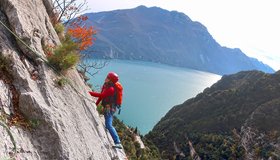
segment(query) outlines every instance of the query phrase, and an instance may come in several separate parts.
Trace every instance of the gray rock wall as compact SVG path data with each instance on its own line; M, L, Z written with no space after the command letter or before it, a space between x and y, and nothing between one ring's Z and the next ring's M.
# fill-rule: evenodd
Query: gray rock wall
M15 156L19 159L37 160L40 159L75 159L79 160L86 159L94 159L98 160L107 159L124 159L125 155L121 149L117 151L111 148L113 141L104 126L104 119L98 115L95 109L95 105L93 99L88 94L89 89L84 83L75 69L70 70L66 75L69 79L71 83L63 87L58 87L55 82L60 77L52 69L39 59L28 49L17 40L0 24L0 56L4 56L8 57L12 60L11 67L11 72L12 78L8 82L4 76L0 76L0 121L7 123L6 118L14 114L14 110L19 110L25 117L27 121L34 125L31 130L18 126L11 126L10 129L15 140L17 148ZM53 28L48 15L49 11L49 1L37 0L0 0L0 20L6 24L27 44L37 52L40 56L45 57L43 50L43 43L56 44L60 43L57 35ZM0 126L0 159L13 156L13 144L9 136L4 127Z

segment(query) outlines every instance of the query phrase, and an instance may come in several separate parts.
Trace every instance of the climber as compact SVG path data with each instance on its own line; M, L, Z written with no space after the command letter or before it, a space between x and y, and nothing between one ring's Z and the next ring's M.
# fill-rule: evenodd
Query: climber
M117 148L122 149L122 146L118 135L115 129L112 124L113 120L113 116L116 110L116 106L114 104L114 97L116 90L114 86L116 82L117 83L119 79L119 78L117 74L113 72L109 72L106 78L102 88L101 93L94 92L90 91L89 93L91 96L98 97L98 99L96 102L97 107L98 105L101 101L101 104L104 108L105 125L113 139L115 144L113 147L113 148Z

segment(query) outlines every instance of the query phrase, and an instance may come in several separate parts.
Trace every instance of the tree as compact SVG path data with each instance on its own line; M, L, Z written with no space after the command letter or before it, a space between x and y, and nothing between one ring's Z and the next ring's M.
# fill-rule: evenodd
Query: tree
M80 59L78 65L78 70L85 81L90 80L86 75L86 73L92 76L96 74L100 69L104 67L108 64L108 60L101 61L97 61L92 58L95 51L89 49L90 46L92 46L94 41L96 40L94 36L98 33L92 26L87 26L86 23L89 17L81 15L81 14L88 9L86 0L79 1L77 0L53 0L54 11L54 15L55 16L51 17L53 25L54 25L56 30L60 36L59 36L62 41L64 41L65 37L70 36L73 41L78 45L78 49L80 53ZM53 47L46 47L46 50L49 56L50 55L48 51L53 50ZM63 23L64 27L60 24ZM66 31L64 31L65 29L66 27ZM63 35L66 34L66 36Z
M93 41L96 39L92 36L96 35L97 31L92 28L94 27L90 26L89 27L85 25L88 18L87 16L82 16L84 15L80 16L71 21L71 22L67 30L67 33L65 34L69 34L73 39L79 46L80 51L86 50L86 49L92 45L93 45Z
M136 127L134 131L134 134L138 135L138 128Z
M109 62L109 60L97 60L92 57L93 55L90 53L83 53L81 57L80 63L78 65L78 70L81 75L84 79L86 81L87 81L90 79L85 75L88 74L91 76L93 76L99 72L99 70L106 66Z
M88 10L87 1L85 0L80 1L76 0L53 0L54 12L56 15L53 21L57 22L55 23L62 22L66 27L70 21L74 18L81 14L87 10Z

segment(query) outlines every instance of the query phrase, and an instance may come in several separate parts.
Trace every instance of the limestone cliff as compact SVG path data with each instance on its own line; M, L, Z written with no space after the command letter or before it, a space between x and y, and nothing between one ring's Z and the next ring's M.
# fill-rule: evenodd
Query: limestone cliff
M15 140L17 148L15 156L19 159L37 160L42 159L94 159L98 160L107 159L124 159L125 155L122 150L115 150L111 149L113 142L110 136L105 129L103 119L99 117L92 99L87 93L89 89L84 83L75 69L68 71L66 77L70 79L70 83L63 87L57 87L55 80L60 77L45 62L34 56L34 53L20 42L0 24L0 57L8 57L11 61L7 64L9 67L9 71L0 71L0 119L3 123L7 123L9 118L17 114L21 114L28 123L36 122L36 126L32 129L26 129L19 124L10 126L10 130ZM51 0L0 0L0 20L14 32L27 44L37 52L41 57L45 57L43 50L43 46L47 43L56 45L60 43L59 39L50 21L49 14L51 14ZM9 158L13 152L13 145L9 136L4 127L0 126L0 159L5 158Z

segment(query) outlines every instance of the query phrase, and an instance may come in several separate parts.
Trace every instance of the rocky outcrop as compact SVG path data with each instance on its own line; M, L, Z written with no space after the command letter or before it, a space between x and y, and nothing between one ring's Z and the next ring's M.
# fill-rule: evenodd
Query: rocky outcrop
M26 1L14 0L0 0L0 20L5 24L29 46L34 50L34 52L17 40L0 24L0 56L8 57L11 61L9 67L11 68L9 72L10 76L4 76L5 72L0 70L0 120L6 123L8 119L16 114L21 114L29 124L33 125L32 129L25 128L18 124L18 126L12 125L10 130L15 140L17 148L16 154L13 154L13 144L8 134L4 128L0 126L0 159L14 156L19 159L37 160L38 159L94 159L98 160L107 159L124 159L125 155L121 149L117 151L111 148L113 142L110 136L105 129L103 121L96 111L93 99L87 94L88 88L75 69L70 70L65 76L69 79L69 84L63 87L58 87L55 82L60 77L48 65L38 57L44 58L43 44L59 44L60 42L57 35L52 26L48 13L51 13L49 0ZM36 57L34 53L38 54Z

